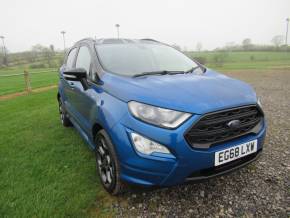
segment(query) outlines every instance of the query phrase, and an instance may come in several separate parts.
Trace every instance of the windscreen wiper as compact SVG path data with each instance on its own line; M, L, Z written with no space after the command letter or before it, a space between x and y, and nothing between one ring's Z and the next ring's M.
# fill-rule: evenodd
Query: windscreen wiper
M170 75L179 74L183 74L186 72L182 71L172 71L165 70L161 71L157 71L145 72L138 74L133 75L133 77L139 77L149 75Z
M201 67L199 66L195 66L197 67L193 67L186 71L184 72L187 73L192 73L197 69Z
M190 68L190 69L184 72L185 73L193 73L196 69L200 68L203 72L203 74L206 70L206 68L200 65L198 65L198 66Z

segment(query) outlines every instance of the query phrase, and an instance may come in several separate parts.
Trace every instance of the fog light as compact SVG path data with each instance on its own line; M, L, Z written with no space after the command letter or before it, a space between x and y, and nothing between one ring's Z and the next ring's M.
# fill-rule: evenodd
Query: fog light
M136 133L131 133L133 144L136 150L141 153L149 155L155 152L161 153L170 154L170 151L164 146L160 144L142 136Z

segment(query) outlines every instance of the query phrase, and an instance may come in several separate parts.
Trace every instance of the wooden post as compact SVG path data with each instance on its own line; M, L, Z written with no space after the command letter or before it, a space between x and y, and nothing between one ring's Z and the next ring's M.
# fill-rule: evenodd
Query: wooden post
M32 91L30 81L30 76L28 71L26 70L24 70L24 75L25 85L26 87L25 88L28 93L30 93Z

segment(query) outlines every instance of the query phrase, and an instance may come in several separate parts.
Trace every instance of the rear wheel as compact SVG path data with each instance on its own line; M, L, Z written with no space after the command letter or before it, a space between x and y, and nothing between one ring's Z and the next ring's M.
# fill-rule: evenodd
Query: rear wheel
M67 113L61 100L61 99L58 100L59 104L59 109L60 119L63 126L68 127L72 126L72 124L68 117Z
M100 130L97 134L95 138L96 149L95 151L96 155L97 169L100 179L101 182L106 191L113 195L117 195L123 192L125 188L125 184L121 181L120 176L120 168L117 156L112 143L108 135L104 130Z

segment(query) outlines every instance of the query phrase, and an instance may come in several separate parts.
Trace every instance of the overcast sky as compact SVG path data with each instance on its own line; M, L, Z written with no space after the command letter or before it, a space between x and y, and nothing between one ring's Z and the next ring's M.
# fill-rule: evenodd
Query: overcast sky
M201 42L204 49L212 49L223 46L229 42L239 43L245 38L251 38L254 43L268 44L274 35L285 35L286 29L286 18L290 16L290 0L172 0L74 0L0 0L0 35L4 35L7 48L12 52L30 49L32 45L39 44L48 45L52 44L57 48L64 47L60 31L65 29L67 46L71 46L76 41L85 37L95 37L99 38L110 37L116 37L115 23L120 23L120 36L127 38L153 38L171 44L175 43L189 49L195 49L197 42Z

